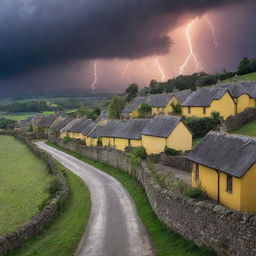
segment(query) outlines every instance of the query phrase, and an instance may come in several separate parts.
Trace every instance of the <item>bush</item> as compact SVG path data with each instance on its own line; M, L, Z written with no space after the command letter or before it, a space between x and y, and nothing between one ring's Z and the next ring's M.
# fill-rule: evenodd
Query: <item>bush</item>
M98 138L97 142L97 146L100 147L102 147L103 143L102 142L102 138L100 138L102 137Z
M174 104L176 103L171 103L171 107L173 108L173 113L177 114L181 114L182 110L182 107L180 103Z
M185 191L184 195L191 198L200 200L204 200L206 199L206 195L202 189L201 187L191 187L186 190L188 191Z
M141 105L138 110L139 116L140 117L142 118L148 115L149 114L151 114L152 109L150 105L149 104L145 104L145 103Z
M66 137L63 138L63 142L66 143L71 142L73 140L71 138L66 136Z
M147 158L147 153L145 148L143 147L138 147L134 149L132 153L134 156L139 158L142 159L142 160Z
M219 113L217 112L212 112L212 116L210 117L201 118L195 117L186 117L185 120L186 123L193 133L193 138L198 138L203 137L210 131L216 129L221 122L222 119Z
M171 148L165 147L165 152L164 150L165 154L165 155L170 156L179 156L183 154L182 151L173 149Z

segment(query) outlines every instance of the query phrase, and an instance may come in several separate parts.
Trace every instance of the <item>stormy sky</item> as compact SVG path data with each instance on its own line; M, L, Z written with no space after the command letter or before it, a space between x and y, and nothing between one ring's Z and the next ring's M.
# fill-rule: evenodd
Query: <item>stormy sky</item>
M89 90L95 78L94 65L96 59L97 65L95 86L98 91L119 91L126 87L129 82L137 82L144 86L153 78L160 80L162 74L155 64L157 58L167 79L177 75L176 69L182 64L187 53L187 48L185 34L186 24L197 17L199 20L193 29L193 49L202 63L202 69L211 72L219 71L224 68L235 69L239 60L245 56L251 57L256 56L256 36L254 32L256 23L256 1L244 0L116 0L18 0L14 1L2 0L0 11L0 88L3 96L10 95L43 93L45 94ZM219 44L218 48L212 50L211 36L203 18L207 14L211 19ZM194 67L192 62L185 72L192 73Z

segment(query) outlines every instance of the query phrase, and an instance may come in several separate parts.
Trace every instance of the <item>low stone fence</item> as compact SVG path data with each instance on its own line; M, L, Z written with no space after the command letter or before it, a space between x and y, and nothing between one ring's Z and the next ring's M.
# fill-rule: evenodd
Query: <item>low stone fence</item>
M50 201L41 212L34 217L31 221L11 232L7 234L0 236L0 256L5 255L12 250L23 245L27 240L33 238L42 233L42 232L50 223L58 213L60 209L64 203L66 198L68 197L69 191L64 175L60 172L56 170L55 165L55 161L50 155L43 151L39 149L36 145L32 144L30 140L26 137L22 136L12 132L0 132L0 135L12 135L22 142L27 145L30 150L39 158L46 162L50 173L55 176L59 186L59 190L58 190Z
M256 108L247 108L247 109L237 115L228 117L223 123L226 128L227 131L230 132L232 131L240 128L246 124L254 120L256 120Z
M174 167L174 168L183 170L188 172L192 172L193 165L192 164L185 156L167 156L164 154L162 154L160 160L161 163L168 166Z
M216 251L219 256L256 256L256 215L239 212L222 206L212 202L202 201L197 201L193 199L177 195L160 187L160 186L154 179L148 167L143 162L140 166L135 166L129 162L124 152L106 148L87 147L70 143L64 143L60 140L51 140L64 148L80 153L83 156L90 158L94 160L103 162L128 172L135 177L141 184L145 190L149 201L154 211L160 220L168 226L172 230L191 240L199 246L206 246Z

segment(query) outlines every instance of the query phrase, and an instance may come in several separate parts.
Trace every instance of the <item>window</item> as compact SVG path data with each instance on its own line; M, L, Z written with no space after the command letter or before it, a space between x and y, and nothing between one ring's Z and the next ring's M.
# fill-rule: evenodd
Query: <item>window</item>
M228 192L232 192L233 190L233 177L231 175L227 175L227 190Z
M191 111L191 107L188 107L188 112L190 115Z
M203 107L203 114L206 114L206 107Z
M195 180L198 181L199 179L199 164L196 164L195 175Z

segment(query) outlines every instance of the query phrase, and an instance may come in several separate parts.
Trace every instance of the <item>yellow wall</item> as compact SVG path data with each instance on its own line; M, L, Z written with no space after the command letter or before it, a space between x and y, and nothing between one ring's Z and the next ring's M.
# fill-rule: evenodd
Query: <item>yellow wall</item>
M249 107L256 107L256 99L250 98L249 103Z
M226 93L221 99L217 100L213 100L210 106L208 107L206 107L206 111L204 115L203 109L205 108L201 107L190 107L191 111L191 113L188 112L188 107L182 107L182 112L184 116L193 117L191 116L202 117L210 117L212 112L215 111L215 112L219 112L224 119L225 119L231 115L235 115L235 103L229 93Z
M145 147L148 154L158 154L164 152L165 147L173 148L173 149L186 151L187 150L191 150L192 148L192 135L186 126L185 126L181 121L169 136L168 138L156 137L152 136L142 135L142 145Z
M178 102L177 98L174 96L173 96L166 106L167 107L161 108L156 108L152 107L152 113L151 113L153 116L162 114L162 112L165 116L169 115L169 113L173 112L173 109L171 105L172 103L177 104ZM139 113L137 108L136 110L134 110L131 114L130 112L130 117L132 118L136 118L139 117ZM138 109L140 107L139 105Z
M142 146L146 148L147 154L158 154L162 152L164 152L164 150L167 145L167 140L166 138L156 137L144 135L142 135Z
M105 147L115 147L115 139L114 138L106 137L102 137L102 146Z
M140 140L130 140L130 146L134 147L138 147L142 146L142 141Z
M179 123L167 139L167 147L172 148L178 150L186 151L192 149L192 134L184 124L183 122L179 122Z
M152 115L156 115L165 114L163 115L167 116L174 111L173 110L173 109L171 105L172 103L177 104L178 102L177 98L174 96L173 96L166 106L167 107L161 108L152 108Z
M209 168L205 166L199 165L199 181L196 181L195 174L196 164L193 165L192 180L192 184L194 187L200 185L210 198L217 201L218 199L218 173L219 173L219 203L231 208L241 211L253 213L256 213L256 196L255 198L256 190L256 164L248 170L248 171L243 177L239 178L233 177L233 191L231 192L227 191L227 174L220 171L217 173L214 169Z
M115 149L124 151L127 146L128 146L128 139L119 138L115 138Z
M253 213L256 213L256 183L256 164L254 164L242 178L242 189L241 206L241 210Z
M250 106L250 97L246 94L241 95L238 99L237 97L237 113L243 112L244 110Z
M218 201L218 175L216 171L205 166L199 165L199 181L196 180L195 177L196 164L193 165L192 180L192 185L195 187L199 185L203 187L201 188L206 192L208 196L214 200Z

